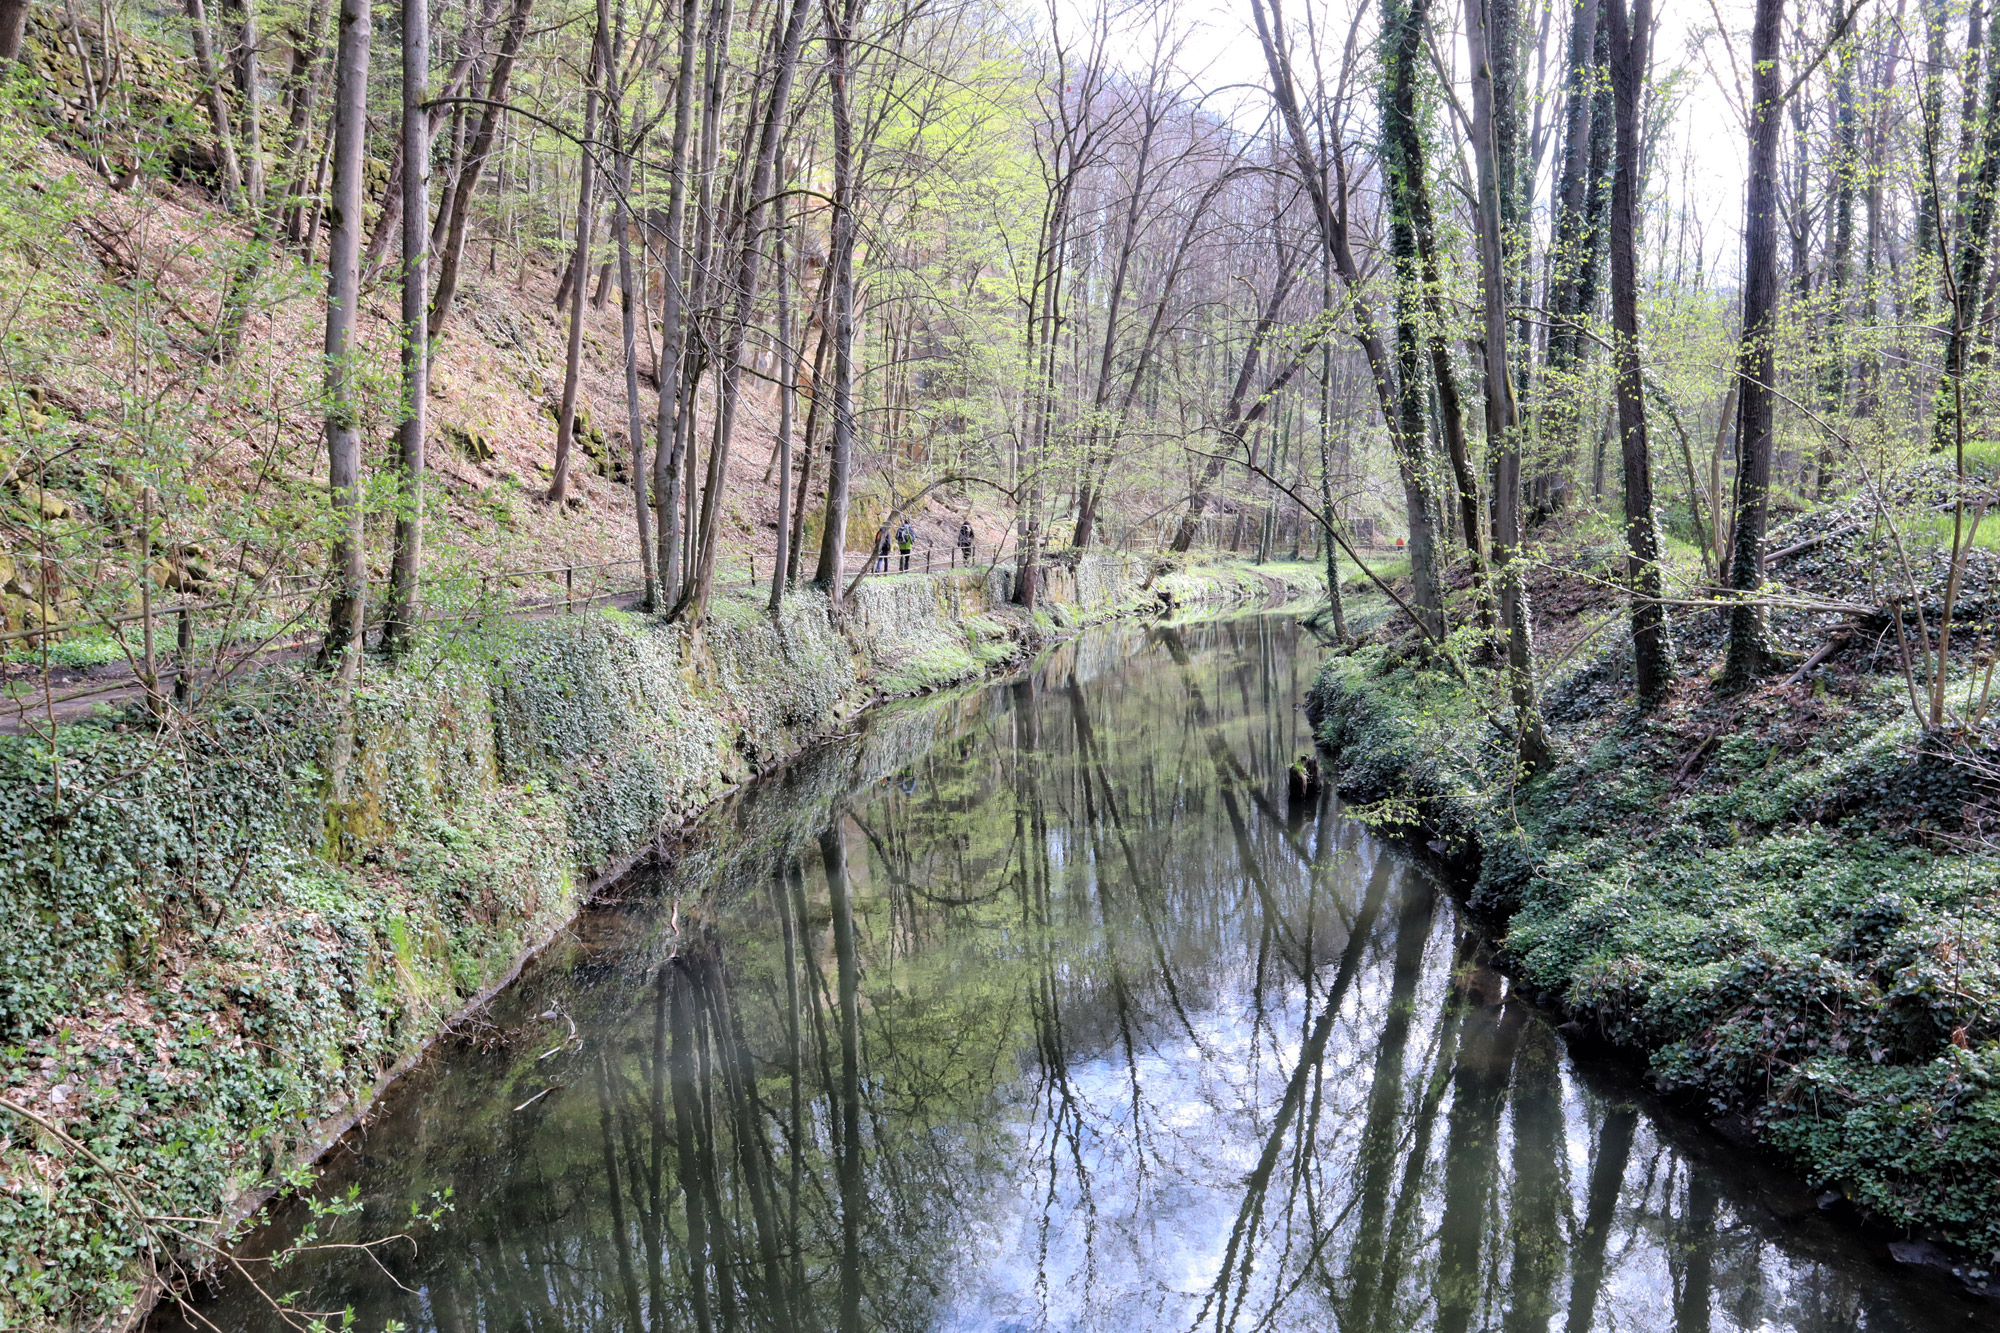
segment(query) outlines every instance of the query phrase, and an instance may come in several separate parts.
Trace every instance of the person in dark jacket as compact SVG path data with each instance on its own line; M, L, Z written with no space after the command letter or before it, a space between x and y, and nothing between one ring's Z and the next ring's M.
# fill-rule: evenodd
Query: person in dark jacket
M972 564L975 535L968 518L962 518L957 537L957 546L962 562L967 565Z

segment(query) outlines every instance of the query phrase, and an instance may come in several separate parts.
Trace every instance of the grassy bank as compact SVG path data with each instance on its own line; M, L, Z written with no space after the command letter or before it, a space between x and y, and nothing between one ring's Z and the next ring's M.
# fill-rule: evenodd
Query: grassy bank
M1921 737L1898 674L1843 657L1793 683L1779 676L1742 695L1715 689L1722 638L1709 614L1676 623L1679 685L1657 709L1636 709L1618 633L1544 695L1558 760L1551 772L1519 784L1490 705L1442 670L1418 670L1401 645L1379 641L1326 664L1309 704L1323 742L1338 758L1339 788L1377 822L1425 839L1474 879L1473 902L1492 922L1518 981L1595 1036L1641 1056L1657 1085L1694 1103L1725 1127L1786 1157L1839 1207L1843 1201L1904 1236L1947 1246L1968 1281L1991 1283L2000 1246L2000 864L1979 835L1985 794L1964 765ZM1824 627L1780 620L1778 634L1807 647L1824 640Z
M838 729L875 699L953 684L1022 658L1079 624L1160 606L1157 582L1171 579L1182 602L1262 599L1271 582L1234 567L1165 572L1139 560L1088 559L1054 574L1042 612L1029 616L990 597L994 583L972 575L870 579L840 616L802 595L775 621L759 605L723 597L700 632L611 611L512 625L394 670L374 664L348 713L321 678L274 668L206 712L156 733L121 715L59 731L56 741L0 737L0 877L0 1328L117 1327L168 1278L172 1254L192 1255L336 1137L454 1016L482 1001L587 903L592 892L724 791ZM1310 571L1291 566L1279 586L1304 592Z

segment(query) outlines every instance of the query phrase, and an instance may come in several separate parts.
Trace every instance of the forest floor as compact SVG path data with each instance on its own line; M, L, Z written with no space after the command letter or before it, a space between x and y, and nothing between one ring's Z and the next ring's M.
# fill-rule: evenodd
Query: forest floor
M1922 727L1893 621L1836 608L1882 606L1904 563L1859 503L1804 514L1773 533L1771 576L1795 605L1769 617L1784 664L1745 691L1720 687L1727 612L1685 608L1671 617L1677 682L1652 709L1635 705L1615 529L1575 520L1544 533L1544 563L1531 581L1553 767L1525 781L1514 769L1498 673L1474 669L1472 689L1421 663L1420 642L1400 616L1325 666L1311 699L1323 742L1339 756L1338 783L1367 819L1425 838L1476 880L1471 902L1490 922L1521 985L1569 1018L1571 1036L1633 1053L1660 1088L1683 1098L1733 1136L1776 1152L1824 1191L1821 1202L1885 1230L1900 1261L1933 1264L2000 1296L2000 844L1994 840L2000 733L1982 707L2000 604L2000 560L1976 549L1952 621L1961 649L1949 676L1947 727ZM1946 554L1912 549L1910 571L1933 628L1942 616Z

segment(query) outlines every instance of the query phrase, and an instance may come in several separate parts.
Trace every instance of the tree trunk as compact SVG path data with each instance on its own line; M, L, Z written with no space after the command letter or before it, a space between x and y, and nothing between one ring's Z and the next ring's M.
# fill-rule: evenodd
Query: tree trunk
M1663 592L1640 359L1636 254L1641 124L1640 104L1649 64L1653 0L1635 0L1628 23L1626 0L1607 0L1611 48L1610 70L1616 111L1616 147L1610 237L1618 409L1624 471L1624 504L1637 696L1643 705L1658 701L1673 679L1672 650L1660 598ZM1775 287L1775 229L1771 256ZM1776 122L1774 105L1771 119L1774 146Z
M655 609L664 609L678 601L681 529L679 511L682 466L683 412L692 411L692 401L682 401L686 284L691 274L686 255L686 181L700 0L683 0L681 11L681 48L674 95L674 119L668 168L669 196L664 244L664 286L660 351L656 368L657 399L654 491L657 519L657 551L655 571L659 586Z
M327 633L320 651L320 664L348 684L358 677L365 609L366 577L357 407L352 363L352 340L359 307L359 258L363 201L362 182L371 19L367 0L340 0L334 87L334 114L327 311L325 325L325 431L329 463L329 488L337 525L331 552L331 571L334 588Z
M582 279L588 267L595 185L595 145L599 96L599 79L604 66L603 53L608 36L600 21L594 39L586 82L583 129L584 148L580 154L578 199L571 270L576 277L566 347L565 374L559 409L552 482L543 499L559 505L568 500L568 476L572 450L579 383L583 316Z
M774 614L781 609L789 565L788 530L793 463L792 441L796 379L796 358L792 343L789 296L791 284L787 263L786 224L781 221L775 235L774 275L776 282L776 339L779 362L778 372L779 422L778 426L779 482L776 507L775 544L770 609Z
M404 144L400 136L391 161L387 187L363 256L364 285L371 285L379 278L392 236L400 236L406 174L404 167ZM481 0L479 14L468 18L462 48L435 95L439 100L458 98L480 52L481 40L494 20L499 0ZM426 111L426 143L435 140L446 114L446 107L437 104ZM463 104L451 107L455 127L463 127ZM448 217L449 186L444 197L437 201L441 217ZM435 248L443 239L433 229L426 248ZM448 162L446 176L449 182L451 166Z
M1462 400L1446 334L1450 319L1443 300L1443 280L1435 216L1429 191L1427 160L1418 117L1418 82L1430 0L1384 0L1385 60L1382 113L1393 234L1398 225L1408 229L1409 241L1397 263L1398 280L1422 318L1402 321L1420 329L1437 395L1437 416L1454 484L1457 516L1472 563L1473 582L1482 625L1491 624L1484 573L1485 556L1480 499L1465 437ZM1415 397L1407 378L1404 384L1405 397Z
M413 645L418 617L422 550L428 382L428 278L430 130L428 71L430 0L402 0L402 194L406 204L401 221L401 289L403 416L398 428L398 502L383 643L392 655L402 655Z
M1773 447L1776 314L1778 299L1778 146L1781 106L1780 54L1783 0L1757 0L1751 46L1752 77L1745 238L1746 268L1743 302L1743 330L1737 361L1738 397L1736 498L1728 585L1742 600L1732 610L1724 682L1740 688L1768 669L1773 661L1763 609L1748 600L1760 588Z
M1583 341L1573 323L1582 316L1578 304L1586 268L1592 264L1598 246L1589 226L1590 198L1599 185L1591 176L1593 131L1601 69L1598 63L1600 0L1575 0L1568 48L1562 161L1555 191L1555 215L1549 267L1549 302L1555 324L1547 334L1542 381L1537 402L1539 431L1549 455L1533 485L1535 507L1545 514L1561 507L1568 473L1573 466L1583 415L1578 409Z
M1530 775L1549 766L1550 753L1534 690L1530 611L1517 560L1521 539L1521 428L1508 348L1508 280L1502 194L1503 173L1511 177L1514 163L1502 153L1496 125L1512 113L1498 102L1502 89L1511 94L1513 83L1501 84L1493 74L1494 53L1516 41L1511 25L1502 21L1504 0L1466 0L1466 27L1473 110L1471 138L1477 171L1478 232L1485 345L1486 430L1489 454L1493 457L1492 556L1499 592L1511 698L1515 709L1518 759Z
M285 157L288 197L284 204L284 232L287 242L296 246L303 239L310 173L314 171L320 155L312 151L314 112L320 89L327 0L314 0L303 31L294 33L289 74L287 146ZM311 193L317 193L317 182L311 182Z
M1958 227L1958 252L1947 295L1951 313L1932 435L1933 453L1954 449L1960 438L1965 392L1963 383L1968 351L1974 335L1995 208L1996 187L2000 187L2000 59L1989 61L1986 100L1977 167L1964 200Z
M261 81L258 59L259 40L254 0L227 0L225 8L236 18L236 43L230 65L243 111L241 168L249 207L254 214L264 210L266 188L262 144L262 106Z
M218 167L224 202L233 209L241 204L244 187L227 98L214 56L213 39L203 0L184 0L184 10L189 24L191 45L217 148Z
M480 176L491 152L502 114L513 64L523 42L533 0L513 0L507 27L491 73L480 123L466 161L452 190L450 215L440 256L437 288L430 305L429 330L433 339L443 332L455 295L468 229L470 210Z
M28 0L0 0L0 59L19 59L24 45L26 22L29 6Z
M831 262L833 269L830 302L833 324L832 456L830 460L825 520L815 582L836 605L841 597L853 446L852 394L853 390L854 298L853 265L856 225L853 213L857 198L850 100L850 47L862 0L825 1L826 48L833 131L834 201Z
M1431 341L1425 328L1426 268L1418 222L1427 217L1428 198L1424 180L1425 166L1418 134L1416 81L1428 0L1382 0L1383 67L1380 94L1384 171L1389 213L1389 246L1397 277L1395 353L1398 391L1395 408L1399 432L1407 442L1425 441L1428 403L1423 362ZM1405 491L1408 545L1420 612L1435 618L1435 631L1443 633L1444 613L1437 572L1435 504L1426 467L1406 468ZM1476 510L1467 530L1471 541L1479 531ZM1414 577L1419 566L1428 572L1422 580ZM1424 601L1424 584L1429 584L1430 603ZM1441 360L1433 356L1430 368L1435 371Z

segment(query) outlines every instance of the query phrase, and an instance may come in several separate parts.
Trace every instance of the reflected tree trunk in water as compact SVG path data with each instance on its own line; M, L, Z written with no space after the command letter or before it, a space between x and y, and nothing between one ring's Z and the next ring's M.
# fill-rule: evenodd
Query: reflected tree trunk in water
M860 1230L863 1195L861 1172L860 1092L859 969L844 844L837 822L818 836L832 903L833 928L836 948L841 1069L838 1122L840 1139L837 1155L842 1231L840 1265L840 1333L860 1333Z
M801 995L798 938L806 923L793 915L793 889L796 884L802 897L801 878L796 855L788 852L773 888L774 908L781 924L784 955L789 1098L789 1162L787 1234L792 1238L790 1278L794 1308L809 1315L812 1308L805 1286L803 1237L799 1225L806 1137L803 1078L804 1052L800 1013Z
M1504 1333L1547 1333L1554 1309L1553 1286L1563 1262L1564 1240L1561 1229L1566 1193L1562 1164L1566 1157L1560 1072L1561 1050L1552 1031L1533 1015L1524 1012L1521 1044L1515 1058L1512 1118L1512 1258L1509 1270L1509 1305L1503 1324Z
M668 1136L666 1087L669 1065L668 1016L671 963L661 965L654 974L652 1046L648 1113L650 1136L647 1186L650 1215L645 1237L648 1267L648 1289L653 1333L663 1333L666 1323L666 1267L662 1250L667 1224L664 1182L665 1155Z
M684 959L675 959L669 994L669 1023L671 1035L671 1073L677 1165L685 1207L690 1301L697 1333L709 1333L714 1328L708 1290L709 1272L708 1212L702 1190L697 1137L699 1086L696 1064L696 1039L691 1005L690 980Z
M1439 1229L1439 1269L1436 1283L1437 1333L1466 1333L1481 1296L1481 1256L1493 1184L1498 1166L1498 1134L1508 1081L1524 1015L1518 1005L1509 1010L1501 1006L1502 979L1481 957L1464 980L1466 1015L1453 1082L1453 1097L1444 1156L1444 1209Z
M602 1153L616 1258L629 1327L636 1333L644 1329L640 1299L619 1183L617 1152L614 1140L609 1068L601 1050L598 1057L596 1085Z
M1464 1006L1455 1000L1446 1003L1436 1041L1437 1057L1413 1122L1403 1173L1394 1204L1372 1311L1363 1327L1383 1333L1402 1333L1403 1325L1396 1317L1395 1301L1410 1254L1413 1235L1420 1210L1434 1124L1454 1067L1464 1019Z
M1231 1326L1247 1288L1256 1244L1263 1217L1266 1192L1294 1117L1300 1109L1309 1082L1319 1066L1345 998L1354 981L1385 894L1387 875L1373 876L1352 927L1334 979L1323 997L1321 1011L1305 1040L1257 1162L1249 1176L1216 1283L1194 1322L1199 1323L1213 1310L1218 1333ZM1230 1298L1231 1285L1238 1286L1233 1303Z
M1573 1246L1572 1279L1566 1333L1588 1333L1593 1328L1596 1305L1603 1282L1607 1244L1632 1147L1638 1111L1629 1105L1609 1106L1599 1130L1588 1189L1585 1222Z
M1382 1272L1382 1245L1389 1185L1399 1146L1399 1122L1404 1093L1403 1066L1425 948L1432 929L1436 898L1428 876L1410 875L1401 901L1389 999L1375 1060L1366 1119L1360 1142L1357 1225L1349 1256L1344 1299L1339 1302L1341 1327L1360 1328L1362 1312L1372 1309ZM1374 875L1389 874L1389 859L1380 857Z
M1714 1184L1706 1172L1694 1169L1689 1175L1684 1211L1681 1220L1679 1242L1685 1253L1684 1272L1675 1312L1674 1333L1708 1333L1710 1325L1717 1205L1718 1201Z

